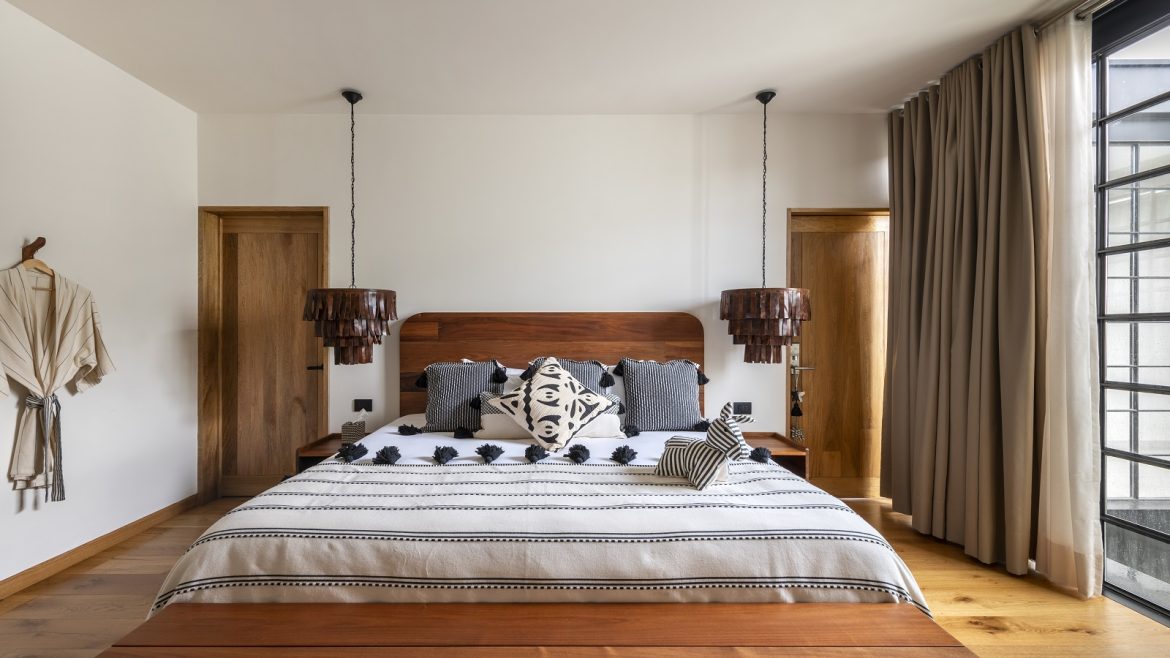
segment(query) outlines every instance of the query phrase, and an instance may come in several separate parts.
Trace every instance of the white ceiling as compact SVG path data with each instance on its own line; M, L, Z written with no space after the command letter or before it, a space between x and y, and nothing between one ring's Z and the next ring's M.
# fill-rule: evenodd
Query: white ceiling
M783 111L860 112L884 111L1017 24L1049 15L1076 0L10 0L14 5L197 112L312 113L349 111L336 92L347 85L360 89L367 98L358 108L365 113L444 114L526 114L691 113L759 111L752 98L756 90L773 86L780 92L772 108Z

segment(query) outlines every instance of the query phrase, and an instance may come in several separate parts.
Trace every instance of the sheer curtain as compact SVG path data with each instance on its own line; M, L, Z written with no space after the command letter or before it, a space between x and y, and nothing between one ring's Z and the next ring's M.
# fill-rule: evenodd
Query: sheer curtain
M1100 455L1099 450L1097 309L1095 283L1095 224L1092 210L1091 79L1091 22L1068 15L1039 35L1043 111L1051 182L1050 291L1047 310L1046 421L1043 434L1035 569L1055 583L1089 597L1100 593L1102 580L1102 541L1099 514Z
M919 94L890 116L891 275L881 490L920 532L961 544L968 555L987 563L1002 562L1010 573L1026 574L1032 564L1054 582L1089 596L1100 592L1101 542L1098 520L1097 361L1089 94L1089 24L1068 17L1037 36L1030 25L1013 31L942 77L938 85Z

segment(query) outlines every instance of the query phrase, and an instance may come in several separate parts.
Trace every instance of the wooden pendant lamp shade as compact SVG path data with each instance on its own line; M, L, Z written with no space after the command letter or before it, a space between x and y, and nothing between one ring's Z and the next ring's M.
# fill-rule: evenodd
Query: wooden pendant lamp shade
M392 290L356 288L356 236L355 153L356 127L354 106L363 98L355 89L342 90L341 95L350 105L351 238L351 285L347 288L329 288L311 289L307 292L303 320L313 322L316 336L321 337L325 346L334 348L334 364L343 365L373 363L373 345L382 343L382 337L388 333L389 323L397 319L396 306L396 292Z
M396 309L396 293L392 290L353 288L325 288L308 290L303 319L314 323L315 334L322 338L325 346L334 348L334 364L343 365L373 363L373 345L382 343L382 337L388 333L389 323L397 318Z
M748 288L722 291L720 303L720 319L728 321L728 332L733 338L733 344L745 346L744 361L750 363L783 363L783 347L791 344L800 334L801 323L811 319L811 307L807 290L798 288Z
M767 105L775 96L775 91L765 90L757 93L756 98L763 106L762 208L761 287L725 290L720 295L720 319L728 321L728 329L735 345L744 345L744 361L750 363L783 363L783 346L790 346L800 334L801 323L811 319L811 306L808 290L796 288L770 288L766 287L767 187Z

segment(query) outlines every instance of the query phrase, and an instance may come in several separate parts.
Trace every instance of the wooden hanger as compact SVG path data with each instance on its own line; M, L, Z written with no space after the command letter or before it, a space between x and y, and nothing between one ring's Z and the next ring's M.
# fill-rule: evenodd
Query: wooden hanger
M55 272L47 264L40 260L35 258L35 254L46 245L47 241L44 237L37 237L33 242L22 247L22 260L20 265L25 268L31 270L39 271L52 277L55 277ZM47 288L42 288L34 287L33 290L52 291L53 287Z

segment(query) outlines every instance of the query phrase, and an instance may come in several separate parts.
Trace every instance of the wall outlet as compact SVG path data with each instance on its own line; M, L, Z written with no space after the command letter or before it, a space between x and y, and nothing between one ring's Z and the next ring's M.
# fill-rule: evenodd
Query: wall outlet
M372 399L353 399L353 410L356 412L364 411L369 412L373 411Z
M732 413L739 415L750 415L752 412L752 402L734 402Z

